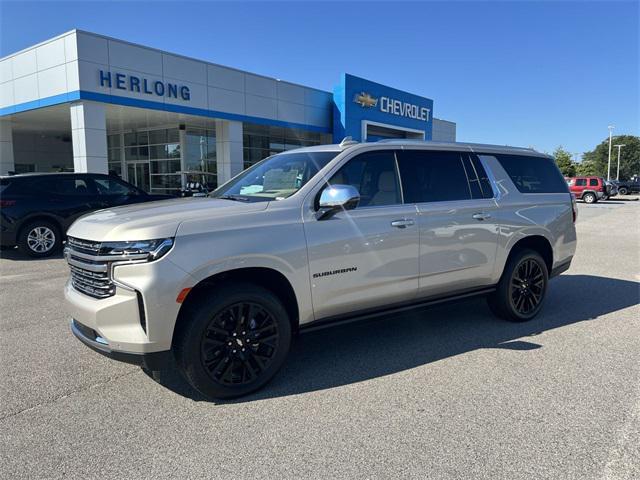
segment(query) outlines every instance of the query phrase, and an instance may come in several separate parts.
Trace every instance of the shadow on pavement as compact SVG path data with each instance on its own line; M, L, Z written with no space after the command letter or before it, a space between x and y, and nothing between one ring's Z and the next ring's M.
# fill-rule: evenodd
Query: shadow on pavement
M640 303L640 283L598 276L565 274L551 281L545 305L538 318L526 323L509 323L496 318L490 312L483 299L479 298L381 318L364 322L354 323L305 334L298 337L283 368L272 382L258 392L234 401L235 403L292 395L355 383L407 370L449 357L484 348L515 350L526 356L527 351L543 348L541 344L521 338L582 321L595 321L602 316ZM188 385L177 372L172 372L162 384L174 392L197 401L207 401Z
M20 261L44 261L54 259L63 259L62 249L56 252L49 256L37 258L38 257L32 257L17 248L13 247L14 248L4 248L0 250L0 258L5 260Z

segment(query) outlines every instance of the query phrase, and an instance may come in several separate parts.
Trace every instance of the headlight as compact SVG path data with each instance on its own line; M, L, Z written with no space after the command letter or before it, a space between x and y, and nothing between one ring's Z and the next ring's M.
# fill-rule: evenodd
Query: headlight
M133 241L102 242L100 246L99 255L104 256L109 256L130 257L131 260L146 260L151 261L156 260L162 257L172 248L174 242L172 238L161 239Z

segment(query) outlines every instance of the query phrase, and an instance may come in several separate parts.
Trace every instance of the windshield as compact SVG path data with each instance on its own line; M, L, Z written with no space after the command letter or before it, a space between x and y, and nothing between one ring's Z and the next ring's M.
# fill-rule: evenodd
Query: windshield
M213 197L244 201L258 201L281 200L294 194L303 186L340 152L336 151L314 151L312 152L285 152L266 158L247 170L237 178L215 190L211 195Z

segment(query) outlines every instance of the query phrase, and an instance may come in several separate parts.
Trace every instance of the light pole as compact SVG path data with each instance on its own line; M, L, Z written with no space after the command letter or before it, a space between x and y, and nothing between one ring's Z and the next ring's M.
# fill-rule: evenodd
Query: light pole
M623 144L618 144L614 146L618 148L618 158L617 169L616 180L619 180L620 161L621 148L625 146L627 146Z
M608 125L609 133L609 146L608 161L608 165L607 180L610 180L611 157L612 143L612 132L615 127L610 125L609 127Z

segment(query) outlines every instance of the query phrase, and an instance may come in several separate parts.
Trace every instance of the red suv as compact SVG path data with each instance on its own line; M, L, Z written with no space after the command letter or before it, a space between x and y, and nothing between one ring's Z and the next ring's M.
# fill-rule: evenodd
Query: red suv
M587 203L594 203L602 199L607 197L607 187L604 179L600 177L590 176L583 177L574 177L567 179L570 190L571 193L575 194L576 198L581 199Z

